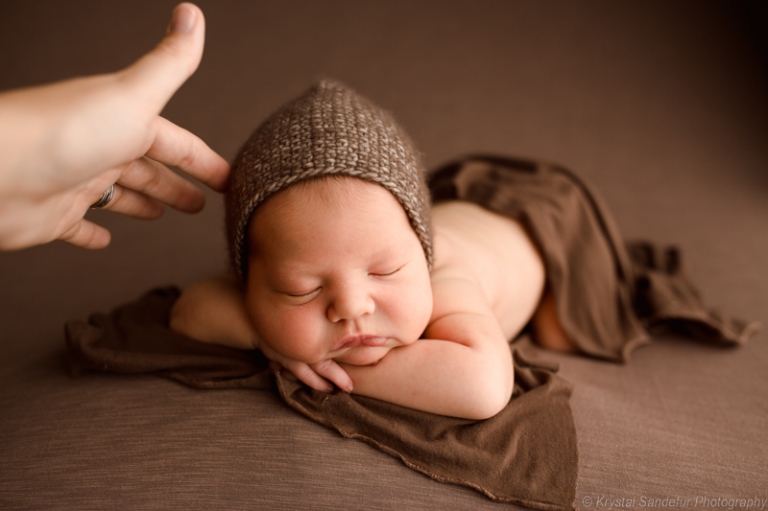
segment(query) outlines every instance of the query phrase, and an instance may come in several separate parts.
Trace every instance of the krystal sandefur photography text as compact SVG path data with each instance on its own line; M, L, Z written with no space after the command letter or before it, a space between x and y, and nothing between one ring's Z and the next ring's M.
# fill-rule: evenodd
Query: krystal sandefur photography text
M581 503L584 508L607 509L631 509L635 508L652 509L724 509L729 511L736 510L764 510L768 503L768 499L754 496L741 498L735 497L721 497L699 496L690 497L678 496L657 497L639 496L628 497L624 496L620 497L605 495L587 495L582 498Z

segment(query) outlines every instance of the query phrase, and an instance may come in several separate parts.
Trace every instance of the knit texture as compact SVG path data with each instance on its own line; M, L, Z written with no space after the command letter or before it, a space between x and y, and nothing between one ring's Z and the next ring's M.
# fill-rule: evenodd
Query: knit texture
M248 261L248 226L255 211L270 196L302 180L332 175L341 175L359 178L382 186L391 192L403 207L412 227L421 243L430 269L432 265L432 242L429 195L425 182L424 169L419 156L408 136L389 114L338 82L324 80L315 85L297 99L284 106L259 126L242 148L232 166L230 183L225 202L226 231L231 261L242 282L246 281Z

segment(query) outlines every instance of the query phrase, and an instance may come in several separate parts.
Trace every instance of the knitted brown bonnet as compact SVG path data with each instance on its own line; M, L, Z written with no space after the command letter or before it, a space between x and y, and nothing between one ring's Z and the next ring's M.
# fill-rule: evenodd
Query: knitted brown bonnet
M432 265L432 242L429 200L422 163L411 141L390 115L338 82L323 80L296 99L284 106L260 125L241 149L232 166L229 188L225 200L226 231L231 261L241 280L246 281L248 261L248 226L255 211L268 197L289 186L303 180L330 175L341 175L355 177L381 185L392 193L403 207L413 229L421 243L430 269Z

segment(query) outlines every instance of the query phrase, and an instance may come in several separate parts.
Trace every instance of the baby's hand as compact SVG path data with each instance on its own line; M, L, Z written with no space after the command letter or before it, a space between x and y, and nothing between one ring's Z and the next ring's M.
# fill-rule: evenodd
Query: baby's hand
M333 391L333 386L329 381L345 392L350 392L354 389L352 381L347 373L332 359L326 360L313 364L309 364L291 359L280 354L275 351L265 343L261 342L259 348L265 356L280 368L284 369L296 378L315 390L329 393Z

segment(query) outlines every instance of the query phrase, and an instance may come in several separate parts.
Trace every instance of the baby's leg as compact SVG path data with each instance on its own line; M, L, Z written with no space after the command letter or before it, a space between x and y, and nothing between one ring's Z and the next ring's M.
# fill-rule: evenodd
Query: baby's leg
M531 324L535 340L543 347L557 351L568 352L575 352L576 349L574 345L568 338L557 316L554 297L550 289L546 288L544 292L540 303L532 318Z

